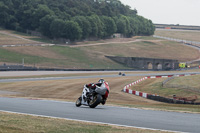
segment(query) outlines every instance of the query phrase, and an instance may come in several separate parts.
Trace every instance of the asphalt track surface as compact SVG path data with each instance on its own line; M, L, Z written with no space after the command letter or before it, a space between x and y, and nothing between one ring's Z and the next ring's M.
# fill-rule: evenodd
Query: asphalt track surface
M51 117L56 118L61 118L81 121L98 123L129 127L134 127L148 129L156 130L173 131L199 133L200 129L200 114L179 113L175 112L155 111L149 110L145 110L133 108L128 108L108 106L97 106L94 110L86 106L76 107L75 103L67 102L56 101L40 100L35 100L20 98L10 98L0 97L0 111L14 112L16 113L29 114L39 116Z
M0 83L7 82L14 82L29 81L34 81L49 80L58 80L73 79L77 79L92 78L100 78L115 77L120 77L122 76L117 74L113 74L111 75L100 75L84 76L76 76L60 77L52 77L36 78L27 78L11 79L0 79ZM170 75L176 75L180 74L178 75L185 74L187 75L192 74L200 74L200 72L187 72L181 73L175 72L177 73L156 73L148 74L150 73L137 74L139 73L131 74L126 74L126 76L157 76L161 75L159 76Z
M86 73L99 73L97 72L102 73L117 72L119 71L0 71L0 77L8 77L23 76L35 76L44 75L48 75L63 74L72 74L79 73L77 74Z

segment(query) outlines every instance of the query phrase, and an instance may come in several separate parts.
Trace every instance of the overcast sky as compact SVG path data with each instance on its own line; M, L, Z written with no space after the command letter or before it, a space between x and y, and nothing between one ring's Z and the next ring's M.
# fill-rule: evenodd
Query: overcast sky
M200 0L120 0L123 4L128 5L133 9L135 9L138 11L138 15L140 15L153 21L153 23L166 24L171 24L190 25L195 25L200 26Z

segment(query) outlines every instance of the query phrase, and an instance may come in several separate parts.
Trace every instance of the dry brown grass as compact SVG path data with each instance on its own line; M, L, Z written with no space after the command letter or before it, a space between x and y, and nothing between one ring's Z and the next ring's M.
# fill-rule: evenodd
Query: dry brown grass
M90 46L80 48L86 51L91 51L94 53L102 53L105 55L125 56L130 57L137 57L156 58L171 59L175 59L181 61L185 61L198 59L200 56L199 51L190 47L183 45L179 43L172 42L166 41L157 41L148 40L144 41L132 43L122 44L108 44L105 46Z
M105 39L100 40L96 41L88 41L78 42L75 44L80 45L85 45L86 47L87 43L89 45L91 44L102 43L100 44L107 43L105 44L110 43L114 43L114 42L118 43L122 42L120 43L129 42L135 41L138 37L139 39L139 36L134 36L136 37L128 38L119 38Z
M14 34L13 31L9 30L0 30L0 45L16 45L31 44L41 44L41 42L31 40L28 38L36 38L38 37L32 36L27 36L18 34Z
M61 55L50 49L48 49L48 47L32 46L23 46L21 47L10 47L4 48L4 49L15 52L19 53L24 54L35 56L46 57L46 58L59 59L64 59L68 58Z
M11 30L3 29L5 30L1 30L0 32L4 32L2 33L7 34L14 37L19 38L29 39L30 37L33 38L37 38L37 36L32 36L28 34L24 33Z
M155 35L163 36L165 37L169 37L173 38L186 40L191 41L196 41L200 42L200 31L184 30L178 30L180 31L176 30L156 30L155 33Z
M168 82L167 84L177 84L185 86L190 86L200 90L200 86L199 82L200 78L200 75L192 75L194 76L190 76L178 77L173 79Z
M125 133L123 132L130 133L168 133L170 132L143 129L131 128L114 126L99 124L82 122L72 121L73 120L60 119L48 118L32 116L27 115L23 115L8 113L4 113L0 112L1 119L0 120L0 132L3 133L81 133L109 133L113 133L111 132L118 133Z
M162 40L154 39L150 37L147 39L137 39L138 37L132 38L121 38L102 40L103 43L106 43L106 45L91 45L86 47L82 47L78 48L81 52L85 54L88 60L99 60L104 62L108 64L114 64L114 62L106 58L105 55L116 56L137 57L156 58L171 59L175 59L181 61L189 61L199 59L200 57L199 51L190 47L178 43ZM5 49L11 51L18 53L35 56L41 57L45 57L51 59L58 59L59 63L46 62L44 61L41 63L37 63L38 66L45 66L43 67L50 66L55 67L59 66L61 67L72 68L75 66L79 66L80 62L81 61L77 61L72 57L63 53L60 53L52 48L46 47L10 47ZM27 37L27 36L13 34L12 31L2 31L7 33L7 35L0 34L0 44L28 44L34 42L21 39ZM82 62L82 67L89 67L87 65L83 66L84 65ZM99 42L90 42L94 44ZM83 41L82 44L86 44ZM70 62L67 65L66 62ZM113 42L117 42L116 44ZM9 35L10 33L12 36Z
M23 40L19 38L15 38L15 37L3 34L0 33L0 45L10 45L25 44L32 44L33 42L32 41L24 40Z
M70 101L75 101L81 94L83 87L84 84L87 83L94 82L98 81L98 77L93 79L74 79L64 80L44 81L39 81L21 82L5 83L1 83L1 85L0 90L7 91L12 91L21 93L17 95L10 95L12 96L29 97L57 99L65 100ZM110 88L111 88L110 95L107 102L111 104L115 103L118 104L144 104L151 103L156 104L157 102L149 100L144 99L139 97L130 95L125 93L121 91L125 85L126 85L138 79L140 77L119 77L117 78L105 78L105 80L109 82Z

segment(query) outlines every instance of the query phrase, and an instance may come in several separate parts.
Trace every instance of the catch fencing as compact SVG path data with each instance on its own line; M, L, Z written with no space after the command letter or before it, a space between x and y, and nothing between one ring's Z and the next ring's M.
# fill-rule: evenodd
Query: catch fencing
M200 48L200 42L194 41L192 41L180 39L173 38L160 36L156 35L153 35L153 37L157 38L164 39L177 42L182 43L189 45L190 45Z

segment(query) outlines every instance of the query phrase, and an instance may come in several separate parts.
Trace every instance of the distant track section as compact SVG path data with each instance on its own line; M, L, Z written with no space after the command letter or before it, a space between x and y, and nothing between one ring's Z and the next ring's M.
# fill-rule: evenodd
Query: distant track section
M121 77L121 75L115 74L106 74L108 75L104 74L106 75L99 75L83 76L77 76L61 77L52 77L36 78L27 78L11 79L0 79L0 83L7 82L14 82L29 81L34 81L49 80L57 80L72 79L79 79L94 78L99 78L114 77ZM194 72L180 73L176 72L178 73L158 73L150 74L148 73L144 74L146 73L138 74L139 73L131 74L126 74L126 76L158 76L167 75L165 76L170 75L176 75L191 74L200 74L200 72ZM97 70L96 72L98 72ZM76 71L75 73L77 73ZM24 74L23 76L25 76Z
M166 29L176 29L189 30L200 30L200 26L194 26L184 25L180 25L166 24L155 24L153 25L157 28Z

